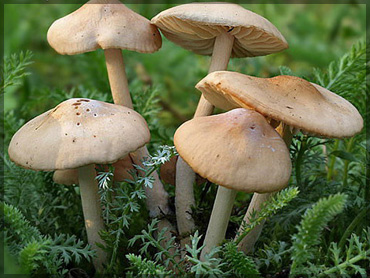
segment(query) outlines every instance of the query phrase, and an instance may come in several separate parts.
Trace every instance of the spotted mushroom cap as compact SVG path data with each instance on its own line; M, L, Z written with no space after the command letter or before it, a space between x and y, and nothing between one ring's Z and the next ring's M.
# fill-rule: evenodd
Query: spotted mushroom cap
M164 35L171 41L181 46L198 54L205 55L212 55L214 43L216 37L225 30L235 37L232 53L232 57L250 57L267 55L281 51L289 47L285 39L275 26L265 18L246 9L236 4L228 3L193 3L176 6L160 13L152 19L152 23L159 27Z
M161 47L162 41L161 36L157 28L151 24L149 20L138 14L128 8L118 0L91 0L74 12L66 16L55 21L48 30L47 37L49 43L58 53L71 55L93 51L97 49L110 49L115 48L131 50L143 53L151 53L156 51Z
M121 159L111 165L114 167L114 173L113 177L114 181L118 182L122 182L126 179L130 179L133 177L129 174L128 170L134 170L133 165L132 167L132 162L129 156L127 156L123 159ZM65 170L56 170L53 175L53 181L59 184L68 185L79 184L78 175L78 169L67 169ZM96 171L107 171L109 170L107 165L102 165L101 164L102 168L96 167Z
M284 123L290 126L310 134L330 138L338 138L349 137L361 131L363 124L363 119L355 107L348 101L334 93L316 84L307 81L301 78L293 76L278 76L271 78L258 78L234 72L222 71L218 71L210 74L200 81L196 86L203 94L205 98L215 106L227 110L239 107L254 109L265 116Z
M94 100L74 98L64 101L54 108L38 116L27 123L16 132L10 143L8 151L11 160L22 167L37 170L47 170L72 169L91 164L111 164L143 146L150 140L150 134L147 124L141 115L131 109L121 106Z
M213 182L225 187L239 191L264 193L282 190L288 183L291 172L291 165L289 152L284 142L279 135L268 123L262 115L252 110L240 108L225 113L212 116L194 118L180 126L174 135L174 143L179 154L195 172Z

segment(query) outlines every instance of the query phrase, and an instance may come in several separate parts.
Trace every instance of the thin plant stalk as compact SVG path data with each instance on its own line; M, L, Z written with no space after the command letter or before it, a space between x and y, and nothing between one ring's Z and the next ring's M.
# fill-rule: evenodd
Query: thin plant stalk
M104 243L99 234L100 231L105 229L103 220L101 212L100 199L98 192L98 184L96 178L95 180L96 175L95 168L93 164L85 166L78 168L79 182L80 192L82 203L83 213L85 222L85 226L87 233L88 242L96 252L96 256L93 260L94 267L97 271L102 270L103 264L106 262L107 256L105 252L97 246L97 243L103 245Z
M329 161L327 176L327 180L330 181L333 179L334 165L335 167L336 157L334 156L333 155ZM338 149L340 140L338 139L336 139L333 147L333 151L336 151Z
M343 179L341 191L347 186L348 182L348 177L349 165L350 161L349 160L345 160L344 164ZM346 150L349 154L352 150L353 146L354 142L355 142L354 137L351 137L348 142L346 148Z
M193 189L193 185L195 181L195 173L185 161L179 156L176 166L176 188L175 197L176 214L178 229L180 236L184 235L189 235L193 231L195 226L193 218L191 217L192 209L195 205L195 202ZM225 31L216 37L209 71L209 73L220 70L226 70L231 54L234 41L234 37ZM215 107L205 99L203 95L201 95L194 117L208 116L212 114ZM188 236L184 236L180 244L183 247L190 242Z
M237 233L237 236L242 234L245 227L247 225L250 223L250 216L254 213L258 213L261 209L262 204L270 199L275 193L266 193L262 194L254 193L252 199L245 216L243 219L242 224ZM238 244L238 249L243 252L248 253L253 252L254 246L258 239L262 231L265 221L258 225L247 234ZM277 131L280 135L289 149L293 136L290 129L288 125L281 124L277 129ZM238 241L238 236L234 240Z

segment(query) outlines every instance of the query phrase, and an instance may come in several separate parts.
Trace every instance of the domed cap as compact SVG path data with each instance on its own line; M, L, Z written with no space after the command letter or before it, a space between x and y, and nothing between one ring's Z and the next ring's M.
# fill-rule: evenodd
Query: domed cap
M93 51L99 48L106 49L117 48L131 50L144 53L149 53L157 51L161 47L162 41L161 36L156 27L151 24L149 20L134 12L128 8L118 0L91 0L74 12L66 16L55 21L48 30L47 38L49 43L58 53L72 55L86 52Z
M117 161L111 165L114 167L114 173L113 177L114 181L118 182L122 182L126 179L130 179L132 178L128 171L129 170L134 170L133 165L132 167L132 162L129 156L126 156L125 158ZM78 169L69 169L65 170L56 170L53 175L53 179L55 183L62 184L66 185L79 184L78 175ZM109 170L107 165L102 165L102 169L99 171L107 171ZM97 172L98 172L100 168L95 167Z
M288 125L295 128L300 129L310 134L330 138L336 138L349 137L361 131L363 124L363 119L355 107L345 99L326 89L318 85L294 76L278 76L271 78L258 78L234 72L222 71L211 73L199 82L196 86L204 95L207 100L217 107L228 110L238 107L250 108L255 110L267 117L283 122Z
M291 164L288 150L284 142L278 134L268 123L264 117L255 111L239 108L226 113L212 116L194 118L180 126L174 135L174 142L179 154L195 172L213 182L225 187L239 191L263 193L277 191L285 187L289 181L291 170Z
M136 112L126 107L88 99L71 99L63 102L54 108L38 116L27 123L20 129L16 133L11 140L8 151L11 160L23 167L36 170L43 170L72 169L91 164L109 164L113 163L146 144L150 139L150 134L145 120Z
M164 35L170 40L179 45L198 54L205 55L211 55L213 51L214 40L220 33L226 31L235 37L232 53L232 57L246 57L261 56L281 51L288 48L288 44L282 35L274 25L266 19L259 15L245 9L237 4L227 3L194 3L176 6L160 13L152 19L152 23L159 27Z

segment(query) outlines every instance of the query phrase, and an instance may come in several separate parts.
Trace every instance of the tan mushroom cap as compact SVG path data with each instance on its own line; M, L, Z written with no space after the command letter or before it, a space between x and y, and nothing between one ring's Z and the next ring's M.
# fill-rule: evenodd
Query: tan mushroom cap
M350 102L330 91L318 85L294 76L278 76L271 78L258 78L234 72L222 71L211 73L199 82L196 86L204 95L207 100L217 107L227 110L241 107L253 109L267 117L280 121L292 127L303 130L307 133L328 138L338 138L349 137L361 131L363 124L363 119L357 110Z
M117 182L121 182L127 179L131 179L132 177L128 171L130 170L134 170L131 159L128 155L124 158L112 164L114 171L113 180ZM66 170L56 170L53 175L53 179L55 183L67 185L79 184L78 173L78 169L68 169ZM103 168L99 171L108 171L108 165L102 165ZM95 167L97 172L100 168Z
M266 193L280 190L286 186L289 180L291 172L291 164L288 150L284 142L275 130L271 127L263 116L252 110L240 108L225 113L212 116L194 118L180 126L174 135L174 142L179 154L190 166L196 172L203 177L222 186L239 191Z
M76 98L67 100L50 110L38 116L27 123L20 129L16 133L11 140L8 151L11 160L23 167L36 170L45 170L72 169L91 164L111 164L143 146L150 140L150 134L147 124L140 114L126 107L93 100Z
M236 4L228 3L194 3L176 6L160 13L152 19L152 23L159 27L164 35L173 42L181 46L198 54L205 55L212 55L214 43L216 37L225 30L235 37L232 53L231 57L248 57L261 56L281 51L289 47L286 40L274 25L266 19Z
M161 47L162 41L161 36L157 28L151 24L149 20L138 14L128 8L118 0L91 0L74 12L66 16L55 21L48 30L47 37L49 43L58 53L72 55L96 50L97 48L108 49L117 48L131 50L143 53L151 53L156 51Z

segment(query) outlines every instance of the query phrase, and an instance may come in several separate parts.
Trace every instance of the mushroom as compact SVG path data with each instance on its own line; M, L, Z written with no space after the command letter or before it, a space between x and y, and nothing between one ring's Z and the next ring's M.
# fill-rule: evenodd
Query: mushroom
M266 19L236 4L228 3L192 3L177 6L161 12L151 20L169 40L200 55L212 55L209 71L226 70L230 57L250 57L266 55L278 52L288 48L286 40L274 25ZM196 176L180 156L177 163L176 194L176 210L179 234L189 234L194 228L194 221L188 217L187 211L191 211L191 207L195 205L192 187ZM199 102L194 117L207 116L213 113L214 106L207 101L202 94Z
M151 53L156 51L161 47L162 41L161 37L156 27L150 23L150 21L138 14L128 8L118 0L90 0L84 5L72 13L55 21L50 27L47 34L47 38L49 43L58 53L63 54L72 55L94 51L100 48L104 50L108 75L114 103L133 108L128 86L124 63L121 49L125 49L143 53Z
M129 156L128 156L123 159L119 160L111 165L114 167L114 172L113 177L114 181L118 182L122 182L126 179L130 179L131 175L129 174L128 170L134 170L133 165L132 167L132 162ZM56 183L60 184L69 185L78 184L78 170L76 169L69 169L65 170L56 170L53 175L53 181ZM103 165L103 169L108 172L108 167L105 165ZM95 167L96 172L97 172L97 168Z
M195 118L185 123L179 127L174 136L174 142L178 152L196 173L214 183L220 185L214 204L204 243L205 246L201 254L201 259L224 239L233 204L237 191L266 193L280 190L287 185L291 171L291 165L289 153L283 141L277 133L269 124L263 116L256 112L248 109L239 108L226 113L212 116Z
M48 30L47 38L49 43L58 53L72 55L92 51L100 48L104 50L108 75L114 103L128 107L133 108L132 101L129 92L128 84L121 49L131 50L143 53L151 53L156 51L161 47L162 39L158 29L145 18L129 9L118 0L91 0L74 12L62 18L55 21ZM155 217L160 216L163 212L166 216L171 211L168 204L168 195L163 186L156 172L152 172L151 176L154 182L153 188L145 187L147 197L146 201L150 216ZM144 159L150 156L146 147L142 147L130 155L135 164L141 166ZM168 224L167 227L171 230L174 228Z
M357 110L350 102L330 91L318 85L294 76L278 76L271 78L258 78L234 72L221 71L211 73L197 84L196 88L200 90L208 101L217 107L227 110L242 107L255 110L276 123L281 123L277 130L289 148L292 138L292 131L302 130L304 133L316 136L330 138L339 138L350 137L361 131L363 127L363 119ZM247 252L251 251L259 235L263 225L259 225L239 243L239 248ZM243 221L249 223L249 215L254 211L258 212L263 201L269 199L270 195L260 194L254 196Z
M100 201L94 164L109 164L113 163L146 144L150 139L150 132L144 119L137 113L131 109L125 107L88 99L68 99L54 108L34 118L19 129L12 138L8 150L10 159L19 166L29 169L47 171L70 169L78 169L78 173L82 204L88 241L97 252L97 256L93 261L95 268L100 271L106 259L106 253L98 247L96 243L103 244L98 232L104 229L104 224L101 214Z

